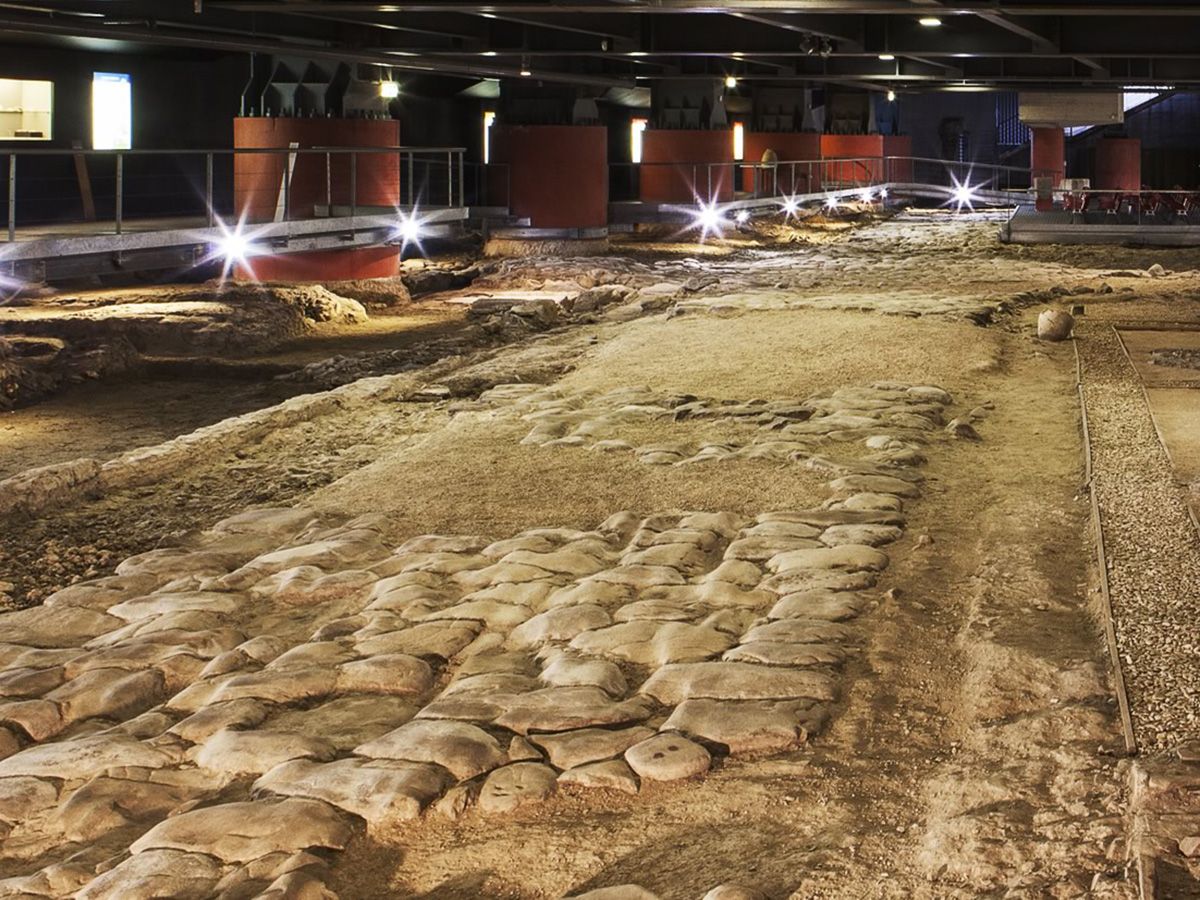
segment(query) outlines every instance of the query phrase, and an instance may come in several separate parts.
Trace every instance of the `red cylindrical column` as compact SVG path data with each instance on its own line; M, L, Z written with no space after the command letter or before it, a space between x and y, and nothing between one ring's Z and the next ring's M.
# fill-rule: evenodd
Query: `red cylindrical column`
M1101 138L1096 142L1093 187L1106 190L1139 191L1141 186L1141 139L1131 138Z
M1066 175L1065 158L1065 137L1063 128L1058 126L1038 126L1031 128L1031 175L1033 179L1046 178L1051 179L1053 189L1057 187ZM1038 196L1036 203L1037 210L1053 209L1053 200Z
M832 186L847 187L855 184L879 182L884 180L884 138L880 135L851 135L823 134L821 144L822 156L826 161L823 182Z
M508 205L512 215L530 218L530 226L536 228L591 228L608 226L608 185L607 128L603 126L502 126L498 124L492 130L491 159L507 169Z
M234 119L234 149L278 149L279 153L244 153L235 155L234 186L235 209L250 222L272 221L282 197L282 176L292 143L300 149L335 148L327 157L320 153L295 154L288 189L289 215L299 218L311 217L314 205L325 205L327 192L335 206L350 206L352 199L359 207L399 205L400 199L400 161L397 153L361 153L337 152L336 147L395 148L401 144L398 120L269 118L263 117ZM355 197L350 193L352 156L354 160Z
M733 138L731 130L680 130L648 129L643 134L642 163L639 167L640 199L647 202L691 204L697 201L728 201L733 199Z
M278 149L279 153L244 153L234 155L234 206L236 215L249 223L273 222L283 203L283 175L290 158L291 173L286 194L288 218L313 218L315 207L331 202L333 206L363 210L398 207L401 198L400 161L398 153L352 153L345 152L289 154L292 143L299 149L324 148L395 148L401 146L398 120L270 118L262 117L234 119L234 147ZM384 277L399 274L400 253L396 247L370 247L255 257L235 274L242 279L310 281Z

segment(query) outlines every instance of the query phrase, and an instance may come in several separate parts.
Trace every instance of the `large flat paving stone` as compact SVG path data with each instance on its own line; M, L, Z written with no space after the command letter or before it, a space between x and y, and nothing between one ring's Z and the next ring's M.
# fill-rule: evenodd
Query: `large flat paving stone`
M685 700L698 698L723 700L772 699L806 699L828 701L835 699L837 686L830 676L817 671L756 665L738 662L703 662L663 666L640 687L640 692L665 705L675 706Z
M819 730L827 715L824 706L807 700L776 700L730 701L691 699L679 704L663 725L663 729L671 729L728 747L731 753L774 751L789 749L805 743L809 735Z
M449 770L460 780L471 778L505 764L507 757L499 742L489 734L476 726L462 722L425 719L416 719L356 748L355 753L361 756L377 759L394 759L437 764Z
M569 769L594 762L616 758L630 747L654 735L654 731L648 727L637 726L623 729L588 728L554 734L531 735L532 742L546 751L552 764L560 769Z
M172 849L209 855L225 862L247 862L278 851L295 851L313 848L344 849L353 835L351 824L344 814L325 802L305 799L287 799L278 801L255 801L231 803L198 809L166 819L130 845L131 853L139 854L149 850Z
M370 760L351 758L322 763L309 760L295 760L283 763L270 770L254 783L253 792L319 799L366 819L369 827L378 827L389 822L413 819L450 784L445 770L433 765L389 760Z
M209 855L172 849L158 849L135 855L88 883L76 896L80 900L159 900L170 897L174 900L205 900L214 894L214 888L224 872L220 862Z

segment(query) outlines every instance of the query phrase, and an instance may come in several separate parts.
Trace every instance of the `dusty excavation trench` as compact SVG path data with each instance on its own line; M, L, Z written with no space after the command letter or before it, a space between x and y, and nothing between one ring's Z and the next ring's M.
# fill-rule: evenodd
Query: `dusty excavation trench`
M507 262L463 285L372 314L367 340L336 323L239 361L261 367L254 378L104 379L6 415L0 459L9 506L0 529L0 577L21 610L0 619L0 896L554 897L625 885L614 897L698 898L722 883L746 888L723 897L1134 897L1150 883L1193 897L1184 841L1200 829L1175 751L1200 729L1165 672L1190 672L1186 638L1168 658L1152 639L1157 622L1186 636L1194 533L1129 527L1119 516L1151 506L1186 518L1187 479L1165 462L1136 373L1162 341L1122 357L1112 329L1195 327L1197 256L1179 251L1002 248L988 219L910 214L845 231L724 245L621 248L603 259ZM1090 528L1074 347L1034 339L1039 310L1083 306L1076 333L1093 431L1097 498L1124 537L1112 541L1112 603L1143 759L1126 759ZM97 460L66 478L20 475L33 461L60 463L81 455ZM268 380L271 364L315 363L300 380ZM127 451L248 412L151 453ZM1177 598L1170 616L1147 601L1157 583Z

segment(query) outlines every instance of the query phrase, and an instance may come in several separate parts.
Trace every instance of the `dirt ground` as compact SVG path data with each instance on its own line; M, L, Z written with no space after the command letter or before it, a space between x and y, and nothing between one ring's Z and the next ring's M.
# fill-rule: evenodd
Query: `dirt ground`
M982 444L952 444L930 468L926 496L914 507L906 540L880 588L896 590L867 617L868 642L851 666L851 687L830 730L803 752L756 762L732 761L701 783L655 788L633 799L612 792L599 803L572 796L507 820L423 821L389 837L356 844L338 866L340 893L356 897L556 897L567 891L633 881L667 898L696 897L721 880L753 884L772 897L825 897L1082 896L1094 886L1121 896L1119 742L1099 632L1089 603L1080 448L1069 347L1041 347L1029 341L1029 316L1002 329L838 313L761 314L728 320L647 319L624 327L594 350L560 385L601 390L628 382L630 374L662 390L778 398L842 384L918 378L951 388L962 410L991 400L998 411L981 425ZM615 509L697 508L748 511L788 507L814 495L812 479L790 467L712 464L692 477L570 451L513 450L513 435L463 424L341 480L313 497L321 508L394 514L402 537L431 530L496 533L533 524L592 525ZM917 550L917 535L933 541Z
M1034 341L1035 317L1044 306L1086 303L1088 317L1149 320L1196 289L1200 252L1108 248L1006 248L995 242L996 217L904 216L794 246L717 248L699 267L719 267L720 280L679 311L596 318L498 351L518 380L540 380L580 403L621 387L739 401L785 401L877 382L937 385L953 395L952 415L972 415L979 441L929 435L921 498L906 502L907 526L861 620L862 642L843 670L845 689L827 729L801 750L760 757L721 757L703 780L644 785L640 794L564 789L548 801L494 817L472 812L452 823L430 813L405 826L358 836L332 863L332 886L343 898L545 898L622 883L639 883L667 900L695 898L722 881L748 884L772 898L1135 897L1126 851L1126 769L1091 554L1072 346ZM798 464L740 459L685 466L645 466L628 453L520 443L531 422L468 397L436 402L377 403L301 424L226 458L202 460L178 477L24 521L0 523L0 581L17 581L27 603L81 576L105 573L130 554L161 546L251 505L305 504L332 515L384 514L390 542L428 533L507 535L532 527L592 528L617 511L722 510L746 514L821 504L827 476ZM269 402L275 387L180 381L120 388L116 382L88 386L0 421L0 474L81 454L109 454ZM275 362L393 346L453 332L458 314L428 307L396 330L340 332L278 351ZM738 427L685 421L617 422L610 436L633 445L741 439ZM639 247L629 259L660 266L665 280L680 276L679 257L703 252L683 245L658 255ZM985 327L963 315L985 300L1004 307ZM940 298L904 311L907 296ZM1156 261L1174 272L1151 278L1145 271Z

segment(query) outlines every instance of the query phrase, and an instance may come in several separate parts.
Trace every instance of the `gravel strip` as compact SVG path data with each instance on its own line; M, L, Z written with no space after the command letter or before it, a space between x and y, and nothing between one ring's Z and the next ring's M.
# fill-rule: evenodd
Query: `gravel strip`
M1200 736L1200 627L1197 623L1197 606L1200 599L1200 541L1187 511L1183 488L1175 482L1172 469L1158 439L1135 373L1126 361L1111 328L1081 326L1079 333L1085 395L1092 436L1094 486L1102 513L1117 637L1128 686L1135 731L1144 753L1169 751L1183 741Z

